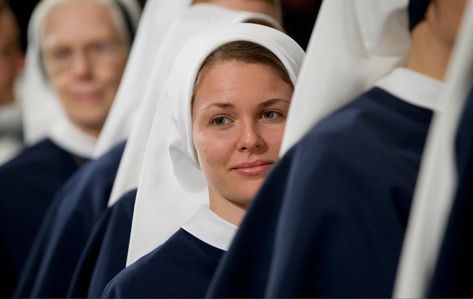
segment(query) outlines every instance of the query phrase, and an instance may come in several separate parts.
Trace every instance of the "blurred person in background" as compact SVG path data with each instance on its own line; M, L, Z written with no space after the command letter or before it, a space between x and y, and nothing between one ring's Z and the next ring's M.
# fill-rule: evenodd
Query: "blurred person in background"
M45 89L38 89L37 96L39 100L43 100L43 91L49 88L60 103L65 113L61 120L53 124L46 138L27 148L12 160L0 168L0 253L0 276L5 279L0 286L0 297L10 296L27 255L38 227L54 195L61 185L82 165L91 157L98 136L115 96L126 62L132 38L131 28L126 8L119 5L117 1L80 0L43 0L36 8L29 26L28 58L25 72L34 71L41 76Z
M21 149L22 145L21 110L14 91L16 79L20 73L23 67L24 57L20 44L20 30L16 19L8 3L4 0L0 0L0 165L7 161L11 158Z

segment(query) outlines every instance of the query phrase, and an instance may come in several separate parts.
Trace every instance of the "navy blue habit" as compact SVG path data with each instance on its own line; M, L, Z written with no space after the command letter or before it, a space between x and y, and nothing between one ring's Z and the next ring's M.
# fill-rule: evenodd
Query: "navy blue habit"
M432 112L399 99L382 89L375 87L355 100L324 119L310 130L277 164L252 203L234 240L218 269L207 294L213 297L391 297L397 266L424 143L431 119Z
M70 298L99 298L103 292L106 286L120 271L126 267L126 263L129 243L135 200L137 191L136 189L126 193L110 208L102 216L89 239L80 259L67 295Z
M0 297L10 297L13 292L22 268L27 257L42 220L56 193L69 177L85 162L84 158L75 156L56 145L50 139L46 139L24 150L12 160L0 167L0 278L2 282L0 286Z
M452 297L473 298L473 285L472 281L473 273L473 198L473 90L472 90L461 119L456 140L456 150L457 168L459 180L457 191L448 222L442 246L441 247L437 263L427 296L438 298Z
M108 284L102 296L104 298L202 298L205 294L215 270L224 251L210 245L195 237L183 229L180 229L163 244L122 271Z
M32 251L29 256L16 290L14 297L33 297L37 298L48 297L65 297L77 263L95 224L107 208L107 204L121 157L126 143L122 142L101 157L88 163L69 180L58 193L41 227Z

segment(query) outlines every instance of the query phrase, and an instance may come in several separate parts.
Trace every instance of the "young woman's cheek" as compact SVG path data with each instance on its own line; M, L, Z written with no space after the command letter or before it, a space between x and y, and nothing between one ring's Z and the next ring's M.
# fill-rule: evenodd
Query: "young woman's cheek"
M231 154L232 140L230 130L223 131L212 129L205 128L198 131L194 136L194 142L201 167L206 169L222 166L226 165L226 161Z

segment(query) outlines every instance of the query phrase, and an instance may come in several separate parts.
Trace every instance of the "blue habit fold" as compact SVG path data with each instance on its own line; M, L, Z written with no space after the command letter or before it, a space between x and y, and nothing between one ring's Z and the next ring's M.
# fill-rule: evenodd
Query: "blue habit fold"
M56 193L61 186L78 168L83 159L75 156L59 147L48 138L30 147L25 149L15 158L0 168L0 280L0 297L10 297L13 292L22 268L26 260L39 226Z
M128 250L135 201L137 189L125 193L101 218L88 241L77 266L67 297L74 298L99 298L103 292L106 286L121 270L125 268Z
M125 144L121 143L100 158L88 163L69 180L58 193L41 226L40 231L35 241L34 247L23 270L22 276L15 293L15 297L33 297L38 298L65 297L76 265L95 223L106 209L110 193Z
M219 261L224 251L207 244L182 229L180 229L162 245L122 271L107 285L102 297L107 298L200 298L204 296Z

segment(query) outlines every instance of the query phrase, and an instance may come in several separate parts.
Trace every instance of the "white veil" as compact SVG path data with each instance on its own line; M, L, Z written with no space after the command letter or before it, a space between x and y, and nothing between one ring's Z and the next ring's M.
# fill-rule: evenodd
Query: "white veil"
M175 0L171 1L159 0L153 0L146 3L135 39L121 83L112 106L98 140L95 151L94 156L97 157L103 154L119 142L126 139L131 128L133 117L141 104L147 86L151 85L153 67L151 67L170 32L170 28L174 20L178 19L189 5L192 0Z

